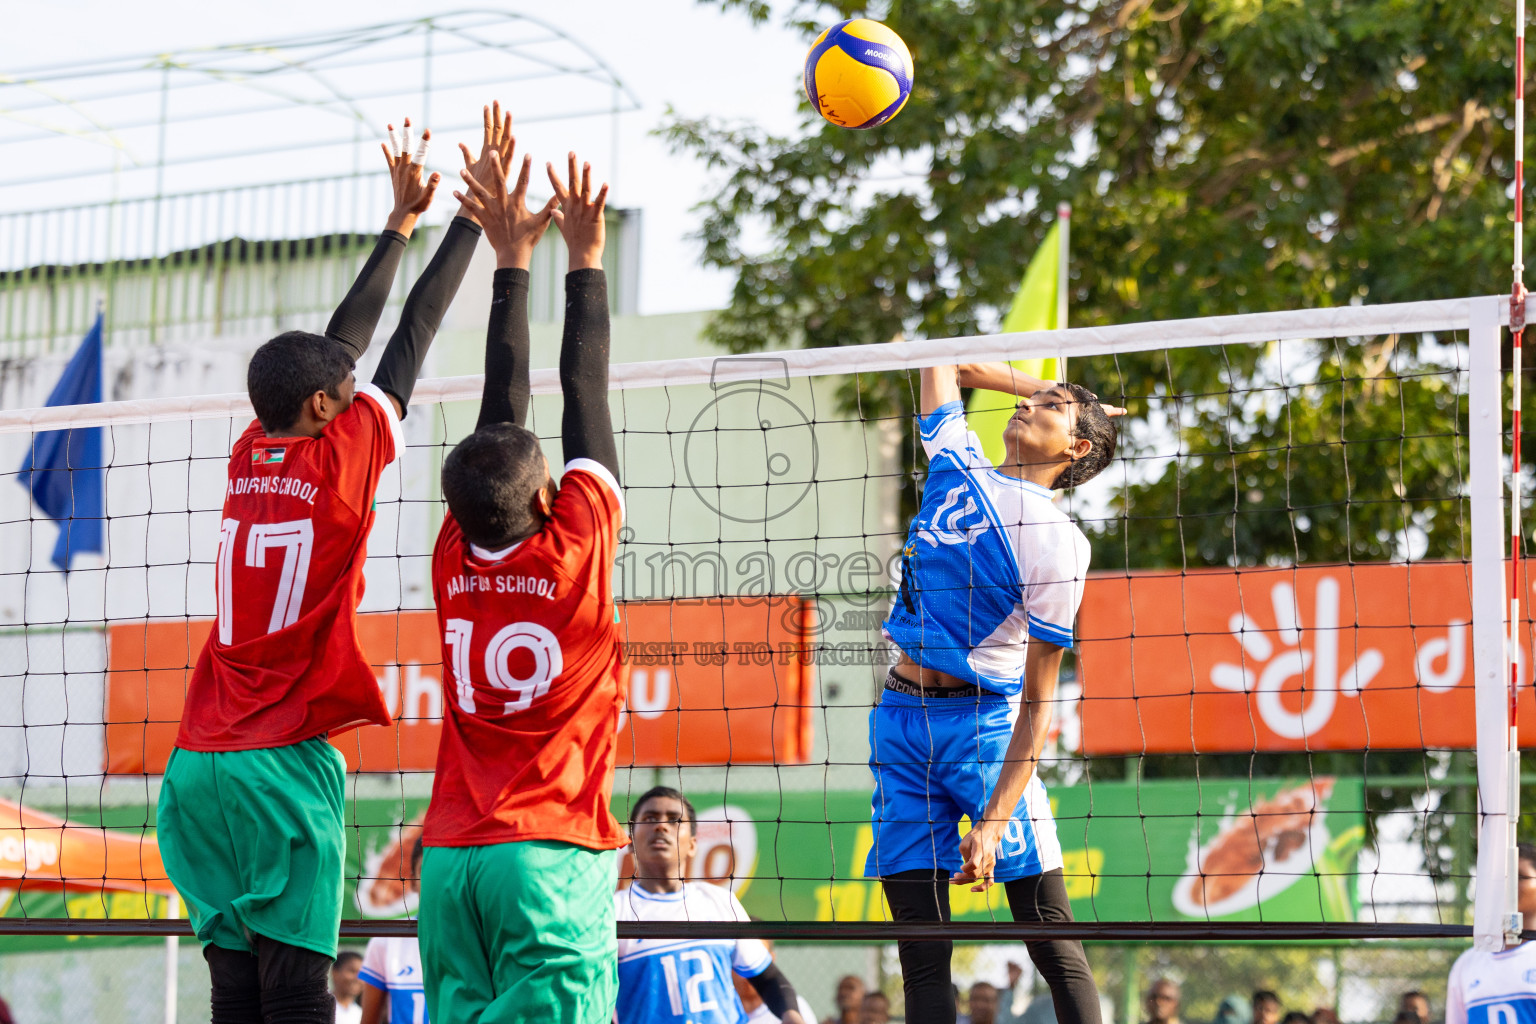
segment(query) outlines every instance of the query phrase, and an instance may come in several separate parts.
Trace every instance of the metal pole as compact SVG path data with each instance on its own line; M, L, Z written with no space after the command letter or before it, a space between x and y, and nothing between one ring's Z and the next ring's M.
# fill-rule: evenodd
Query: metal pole
M1069 295L1068 281L1069 273L1070 233L1071 205L1062 201L1057 207L1057 213L1059 229L1059 255L1058 264L1056 329L1066 329L1069 325L1068 313ZM1065 378L1064 359L1063 364L1058 371Z
M164 1024L176 1024L179 981L178 970L179 937L172 935L166 937L165 942ZM168 897L166 919L175 919L179 917L179 896L174 893Z

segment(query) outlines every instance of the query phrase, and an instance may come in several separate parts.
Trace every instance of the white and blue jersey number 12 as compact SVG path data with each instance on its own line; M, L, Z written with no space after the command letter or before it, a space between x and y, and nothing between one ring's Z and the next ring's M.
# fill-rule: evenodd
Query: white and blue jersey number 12
M701 949L689 949L679 953L666 953L660 957L662 973L667 979L667 1003L673 1013L673 1019L716 1018L730 1019L720 1011L719 991L714 974L714 959Z

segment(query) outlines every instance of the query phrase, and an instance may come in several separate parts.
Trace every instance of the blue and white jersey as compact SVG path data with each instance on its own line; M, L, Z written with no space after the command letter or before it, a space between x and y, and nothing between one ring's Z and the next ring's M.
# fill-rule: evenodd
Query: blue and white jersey
M918 663L1012 698L1022 692L1026 646L1030 638L1069 648L1089 564L1090 546L1085 536L1054 503L1050 489L999 473L982 453L981 443L966 425L963 405L958 400L939 407L919 422L921 440L930 462L921 507L912 523L902 555L897 596L883 628L887 638Z
M616 1014L619 1024L745 1024L746 1016L731 979L732 972L747 978L756 977L772 965L772 956L761 940L618 940L619 995ZM731 891L706 883L686 882L678 893L655 894L635 883L615 893L616 921L749 921L749 916Z
M1446 1004L1446 1024L1536 1024L1536 942L1528 942L1503 952L1466 951L1455 962L1448 981Z
M391 1024L427 1024L428 1019L423 984L423 976L418 939L406 937L372 938L367 945L359 975L363 982L386 993L389 1011L387 1019Z

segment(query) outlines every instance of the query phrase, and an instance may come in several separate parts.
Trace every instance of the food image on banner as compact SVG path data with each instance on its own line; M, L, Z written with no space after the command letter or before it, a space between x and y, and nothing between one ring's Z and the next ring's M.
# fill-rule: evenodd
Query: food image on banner
M1279 899L1288 890L1305 879L1317 879L1325 902L1325 918L1332 921L1352 919L1347 895L1331 891L1328 877L1352 868L1334 863L1337 855L1323 808L1334 788L1334 779L1323 778L1284 789L1269 798L1255 799L1251 807L1222 817L1215 837L1201 845L1198 831L1190 836L1189 866L1173 888L1172 901L1175 911L1190 918L1209 919L1228 917ZM1341 849L1364 838L1362 828L1350 825L1338 839Z

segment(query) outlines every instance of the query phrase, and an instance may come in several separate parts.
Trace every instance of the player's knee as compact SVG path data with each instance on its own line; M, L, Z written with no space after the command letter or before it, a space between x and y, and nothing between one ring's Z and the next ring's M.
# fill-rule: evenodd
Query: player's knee
M336 1009L334 1000L323 980L317 984L313 983L264 989L261 996L263 1024L334 1024Z
M204 957L209 966L211 983L210 1018L212 1024L262 1024L261 992L256 957L250 953L211 945L204 947Z

